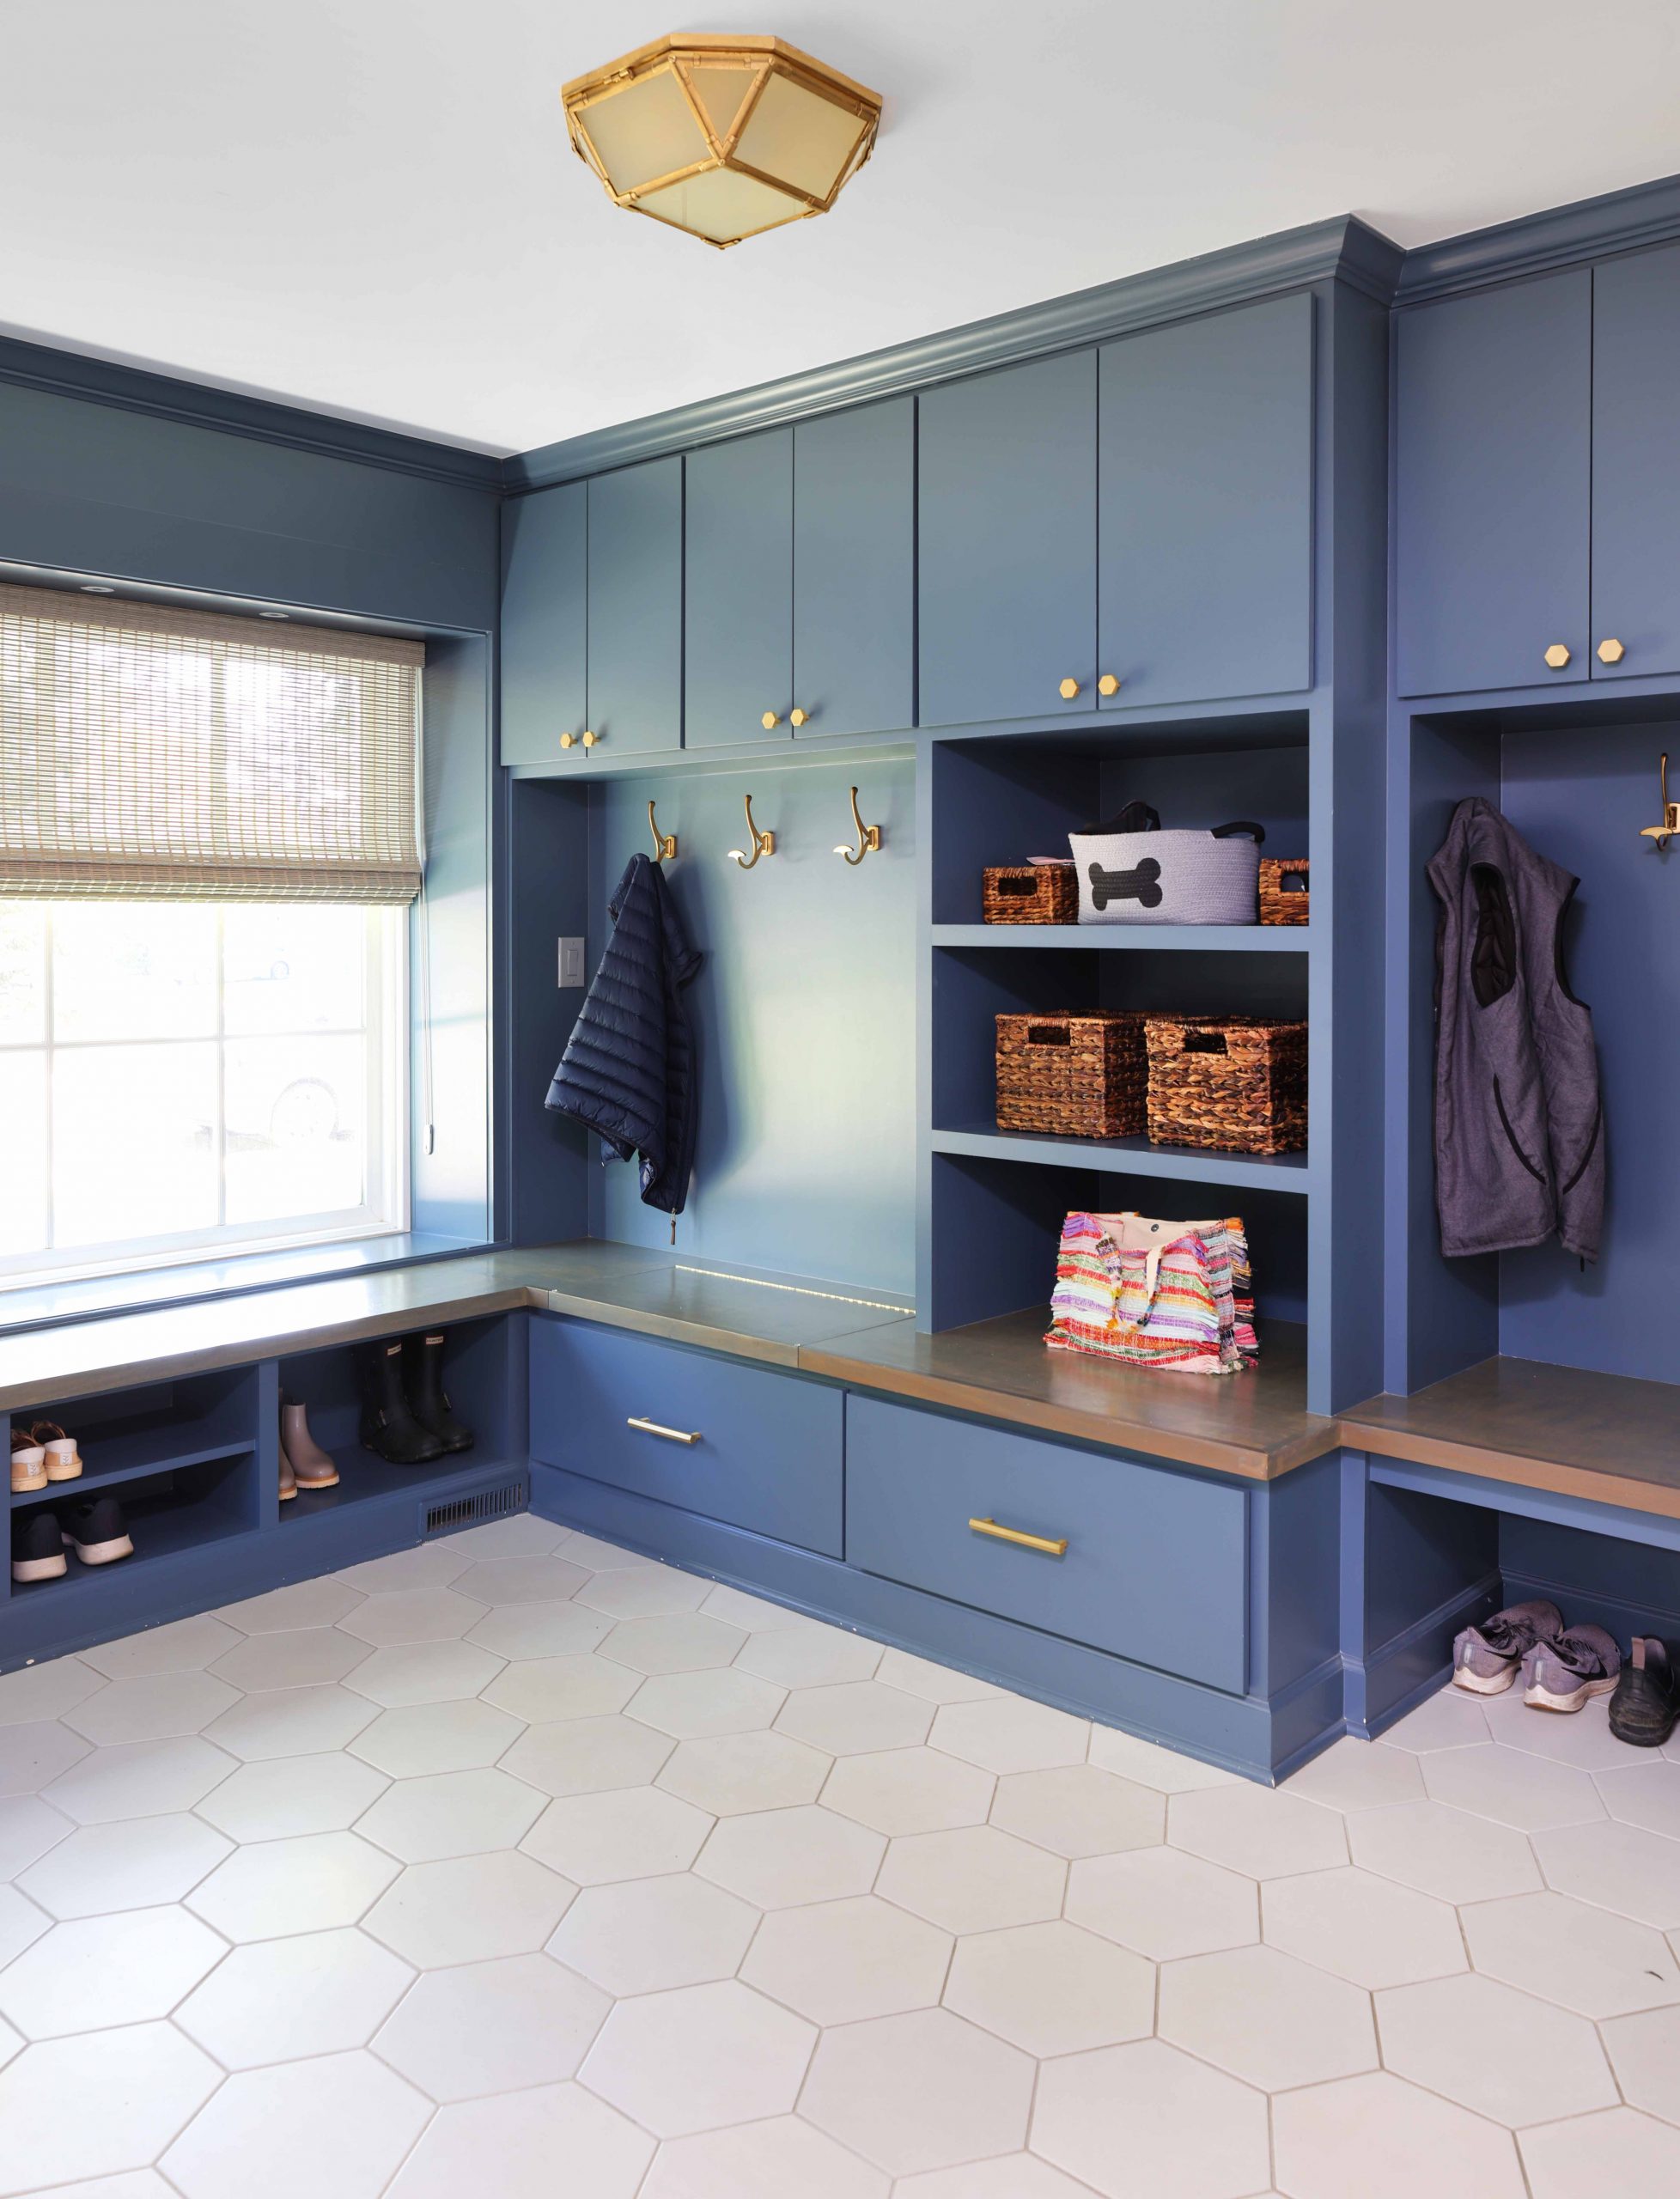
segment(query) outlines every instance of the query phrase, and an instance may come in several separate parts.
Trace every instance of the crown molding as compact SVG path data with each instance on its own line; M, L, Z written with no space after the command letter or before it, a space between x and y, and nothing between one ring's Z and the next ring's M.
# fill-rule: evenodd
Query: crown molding
M0 383L97 403L190 426L234 434L320 456L366 464L444 484L500 493L503 462L494 456L356 421L25 339L0 336Z
M1394 302L1403 306L1680 239L1680 177L1668 177L1544 211L1413 249L1405 255Z
M508 493L520 493L871 399L905 393L954 377L1104 340L1172 320L1245 303L1322 280L1340 279L1386 306L1392 299L1404 254L1390 240L1349 215L1243 244L768 383L568 439L504 460L502 478Z

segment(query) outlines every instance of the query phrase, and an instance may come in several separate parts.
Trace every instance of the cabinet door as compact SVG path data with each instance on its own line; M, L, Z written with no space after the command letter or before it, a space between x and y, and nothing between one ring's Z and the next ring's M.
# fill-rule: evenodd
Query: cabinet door
M792 676L793 430L784 429L695 451L687 459L685 534L685 738L687 747L788 740Z
M1400 313L1397 324L1397 666L1399 692L1410 695L1569 683L1588 677L1590 430L1592 406L1591 271L1581 269ZM1569 653L1560 667L1547 664L1548 649Z
M507 500L502 509L502 580L499 638L500 757L504 765L547 762L559 758L561 734L580 734L587 726L587 485L581 481Z
M940 725L1087 711L1094 706L1096 547L1096 353L1087 350L971 378L928 392L919 400L919 693L921 724ZM1058 690L1068 679L1078 683L1077 695L1065 699Z
M1312 299L1303 294L1129 338L1105 346L1099 357L1099 673L1120 680L1113 705L1170 704L1304 690L1312 684Z
M799 423L794 431L794 704L806 714L807 736L908 729L914 722L915 457L914 399L905 397Z
M681 744L682 672L682 460L673 455L593 478L588 484L588 701L591 725L608 757L625 752L678 750Z
M1680 247L1669 247L1609 262L1593 270L1592 490L1591 675L1595 679L1672 673L1680 668ZM1608 665L1597 655L1600 645L1613 641L1622 646L1620 660Z

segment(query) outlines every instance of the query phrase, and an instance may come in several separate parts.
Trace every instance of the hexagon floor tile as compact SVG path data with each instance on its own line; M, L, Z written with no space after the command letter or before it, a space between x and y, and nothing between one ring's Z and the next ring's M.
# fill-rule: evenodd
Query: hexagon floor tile
M925 1659L525 1514L0 1678L0 2196L107 2199L551 2199L556 2172L594 2199L1653 2199L1680 2184L1680 1755L1624 1750L1598 1701L1567 1720L1443 1690L1373 1743L1343 1737L1275 1791Z

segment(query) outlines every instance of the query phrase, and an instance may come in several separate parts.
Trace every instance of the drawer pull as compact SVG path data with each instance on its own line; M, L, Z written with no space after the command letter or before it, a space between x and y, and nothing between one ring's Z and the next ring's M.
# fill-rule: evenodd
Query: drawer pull
M1068 1538L1051 1539L1001 1525L989 1518L971 1518L968 1524L972 1532L1032 1550L1058 1558L1064 1556L1068 1548Z
M668 1427L644 1417L629 1416L626 1422L627 1427L682 1445L691 1446L702 1441L702 1433L698 1431L684 1431Z

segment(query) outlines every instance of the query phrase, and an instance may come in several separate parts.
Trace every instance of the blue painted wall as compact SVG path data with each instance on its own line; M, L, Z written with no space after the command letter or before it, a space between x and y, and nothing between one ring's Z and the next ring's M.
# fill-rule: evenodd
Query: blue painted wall
M605 905L631 852L648 847L647 801L654 799L660 830L678 833L681 853L667 868L670 886L704 961L690 996L699 1038L701 1113L693 1192L678 1231L678 1248L709 1261L816 1275L841 1283L910 1294L914 1280L916 899L913 764L904 758L831 766L808 761L737 772L601 781L593 793L591 972L606 938ZM667 1246L667 1221L639 1203L634 1169L614 1162L591 1173L589 1234L630 1244ZM884 826L883 850L849 868L831 851L851 833L848 790L855 780L865 820ZM776 833L776 853L742 875L726 850L746 846L743 794L752 792L756 822Z

